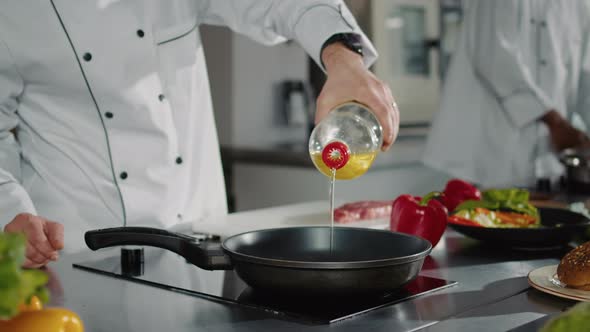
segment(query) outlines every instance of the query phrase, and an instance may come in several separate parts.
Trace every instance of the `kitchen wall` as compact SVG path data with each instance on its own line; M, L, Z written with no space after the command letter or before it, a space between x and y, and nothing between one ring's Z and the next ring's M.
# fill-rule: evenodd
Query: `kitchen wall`
M219 137L221 145L261 146L287 142L305 142L307 130L303 127L286 127L281 119L278 85L283 80L307 80L307 55L297 43L286 43L270 47L259 44L241 35L236 34L225 28L204 26L201 30L207 60Z

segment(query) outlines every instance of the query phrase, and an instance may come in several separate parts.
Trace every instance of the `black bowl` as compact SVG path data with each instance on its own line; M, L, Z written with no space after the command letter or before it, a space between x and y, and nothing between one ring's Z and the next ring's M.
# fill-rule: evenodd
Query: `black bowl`
M555 208L538 208L540 214L541 226L534 228L491 228L461 225L448 222L448 226L456 231L474 239L487 242L495 245L527 249L557 247L566 245L577 236L583 236L587 228L590 227L590 220L583 215L568 210Z

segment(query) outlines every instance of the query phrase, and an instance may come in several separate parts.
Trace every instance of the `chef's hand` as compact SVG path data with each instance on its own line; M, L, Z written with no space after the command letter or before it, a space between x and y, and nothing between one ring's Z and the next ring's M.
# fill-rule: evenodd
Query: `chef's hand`
M555 110L551 110L544 115L541 119L547 126L549 130L552 143L554 148L559 152L563 151L564 149L578 147L590 147L590 138L583 132L574 127Z
M353 100L365 105L374 111L383 128L383 143L382 150L385 151L392 145L396 138L399 130L399 111L389 87L365 68L362 57L339 43L334 43L324 49L321 56L327 72L327 80L318 98L315 122L321 121L328 113L332 109L342 103Z
M64 236L63 225L56 222L49 221L43 218L27 213L21 213L14 218L11 222L4 227L4 231L15 233L19 232L25 234L27 239L26 256L24 267L29 268L37 268L45 265L50 261L56 261L59 256L58 251L62 249L64 245Z

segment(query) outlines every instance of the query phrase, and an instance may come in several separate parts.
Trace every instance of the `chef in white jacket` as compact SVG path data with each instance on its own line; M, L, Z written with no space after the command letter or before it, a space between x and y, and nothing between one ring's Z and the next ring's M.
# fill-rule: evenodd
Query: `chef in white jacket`
M0 223L7 232L23 231L28 234L27 266L40 266L58 258L58 250L64 246L74 249L82 247L84 230L129 225L144 225L166 228L184 220L195 220L227 212L222 171L204 56L198 30L200 24L225 25L262 43L271 44L294 38L327 72L328 80L318 100L317 121L338 104L351 99L366 103L376 111L385 131L384 150L396 139L398 114L389 89L366 69L376 58L375 50L340 0L100 0L88 1L66 0L3 0L0 10Z
M576 115L590 129L590 12L585 0L558 1L548 0L504 0L500 1L472 0L467 2L463 29L444 86L440 110L436 115L427 143L424 159L426 164L456 176L487 186L532 186L536 178L555 178L563 171L555 154L564 148L588 144L588 135L569 124Z

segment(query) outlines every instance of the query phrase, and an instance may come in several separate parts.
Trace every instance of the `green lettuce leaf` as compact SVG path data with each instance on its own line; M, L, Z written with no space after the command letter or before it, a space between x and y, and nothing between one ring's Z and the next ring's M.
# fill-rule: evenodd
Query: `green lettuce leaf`
M18 308L21 303L28 303L32 296L38 296L42 302L48 301L48 293L45 285L48 280L47 274L39 270L25 270L21 268L25 258L26 239L23 234L5 233L0 232L0 319L9 319L18 313Z
M590 303L586 302L582 302L577 304L562 314L554 318L547 323L545 325L540 331L543 332L556 332L579 331L588 331L590 326Z
M510 189L491 189L482 192L482 200L468 200L460 204L454 211L468 210L472 210L476 208L484 208L492 210L508 210L533 216L538 219L539 215L536 207L529 203L529 192L523 189L514 188Z
M455 212L466 210L472 210L476 208L484 208L492 210L499 209L500 205L498 202L490 201L486 201L482 199L483 200L468 200L464 201L456 207Z

